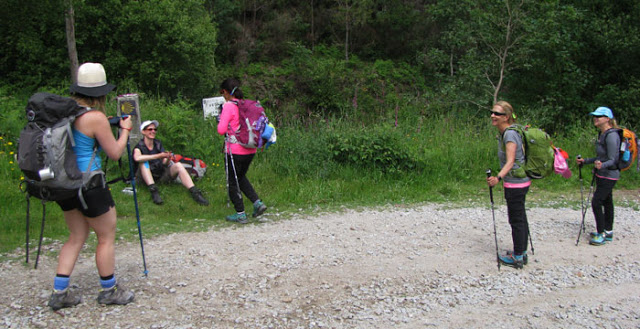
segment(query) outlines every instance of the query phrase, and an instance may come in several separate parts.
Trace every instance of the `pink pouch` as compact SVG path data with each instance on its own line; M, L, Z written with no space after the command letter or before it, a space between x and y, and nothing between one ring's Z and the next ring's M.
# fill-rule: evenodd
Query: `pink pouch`
M567 153L562 150L558 148L554 147L554 171L562 176L567 179L571 177L572 173L569 168L566 159L563 155L563 151L565 153Z

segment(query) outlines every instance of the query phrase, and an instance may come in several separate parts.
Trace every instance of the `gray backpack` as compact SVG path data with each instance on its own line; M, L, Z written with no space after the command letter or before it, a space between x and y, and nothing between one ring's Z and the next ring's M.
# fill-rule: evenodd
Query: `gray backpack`
M81 107L73 99L49 93L36 93L29 100L25 110L28 122L20 134L17 157L18 164L25 176L26 192L30 195L46 201L59 201L78 195L83 202L82 189L92 181L104 179L103 171L96 171L92 172L88 170L92 165L96 155L95 149L88 169L83 172L79 170L73 150L74 142L72 130L72 125L77 117L87 112L89 108ZM102 173L100 177L93 177Z

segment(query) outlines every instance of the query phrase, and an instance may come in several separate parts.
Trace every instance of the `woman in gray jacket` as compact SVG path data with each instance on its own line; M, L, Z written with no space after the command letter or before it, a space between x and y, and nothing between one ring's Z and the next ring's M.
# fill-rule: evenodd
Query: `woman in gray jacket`
M578 165L589 164L594 164L594 171L596 187L592 200L592 208L596 223L597 232L592 232L589 243L596 246L603 245L608 241L612 241L613 237L614 208L612 191L617 181L620 177L620 171L618 167L620 142L619 129L614 118L612 111L606 107L599 107L594 111L588 114L593 117L594 126L600 130L595 144L596 148L596 157L584 159L577 159Z

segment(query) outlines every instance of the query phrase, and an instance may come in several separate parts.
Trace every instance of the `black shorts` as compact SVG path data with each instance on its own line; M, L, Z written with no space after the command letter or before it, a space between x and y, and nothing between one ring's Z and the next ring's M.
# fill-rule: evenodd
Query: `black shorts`
M168 166L164 166L151 172L154 182L159 184L162 183L171 182L169 181L175 180L175 178L171 176L170 168ZM142 177L141 171L139 167L136 173L136 182L140 182L145 183Z
M94 218L104 214L110 210L110 208L115 207L115 203L108 187L104 187L100 186L83 192L84 200L88 208L84 210L82 204L78 196L69 199L58 201L56 201L63 211L67 211L77 209L85 216L90 218Z

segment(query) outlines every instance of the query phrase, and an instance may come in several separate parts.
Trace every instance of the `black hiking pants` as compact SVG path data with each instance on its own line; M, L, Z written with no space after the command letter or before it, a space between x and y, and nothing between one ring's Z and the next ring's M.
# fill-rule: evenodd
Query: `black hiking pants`
M612 191L617 181L613 180L600 178L596 176L596 188L592 200L592 208L596 223L597 232L602 234L605 230L610 231L613 231L614 213L614 206L613 202Z
M504 193L507 205L508 220L512 230L512 235L514 254L519 255L523 254L528 248L528 241L529 229L525 206L526 193L528 193L529 187L523 188L504 188Z
M234 206L235 212L244 212L244 207L242 192L254 204L259 198L259 197L252 185L246 176L255 154L241 155L233 155L233 157L226 153L228 169L228 173L227 180L229 187L228 191L230 199Z

